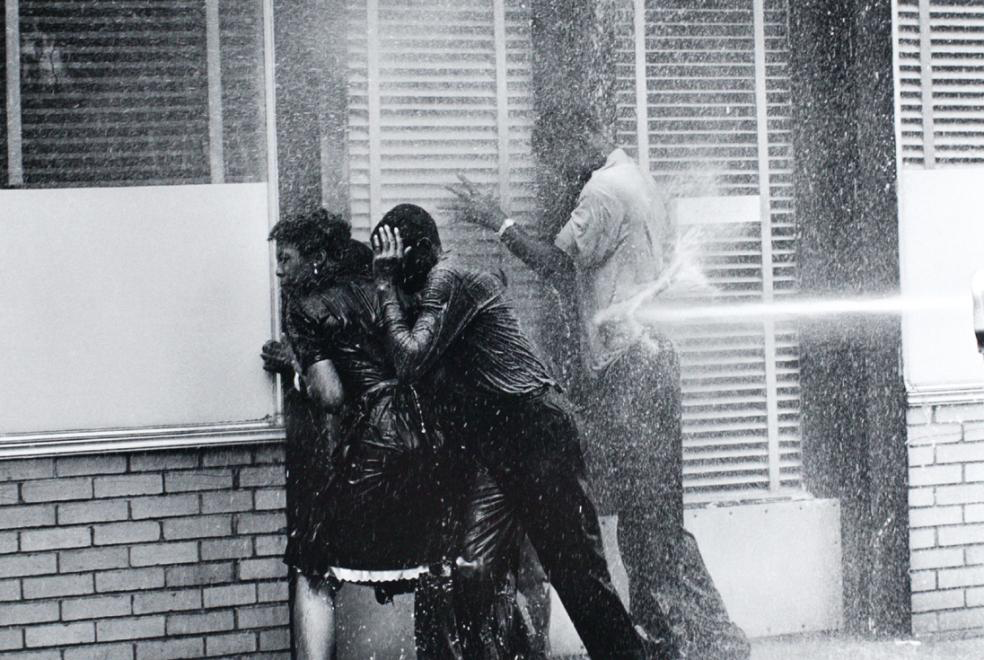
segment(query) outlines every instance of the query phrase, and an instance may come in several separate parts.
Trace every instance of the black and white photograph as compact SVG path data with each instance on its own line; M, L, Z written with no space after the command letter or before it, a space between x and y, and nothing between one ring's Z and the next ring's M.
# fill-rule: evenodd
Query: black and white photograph
M150 660L204 658L295 660L984 660L984 0L3 0L0 74L0 658L14 660Z

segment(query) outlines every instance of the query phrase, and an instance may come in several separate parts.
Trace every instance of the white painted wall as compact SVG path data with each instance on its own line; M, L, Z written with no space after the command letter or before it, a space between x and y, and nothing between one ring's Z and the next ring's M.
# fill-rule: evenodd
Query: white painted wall
M940 169L902 169L899 184L901 284L903 294L921 300L937 300L943 308L909 312L903 315L903 350L905 379L911 391L984 387L984 360L977 354L972 323L971 275L984 267L984 167L950 168Z
M214 423L261 419L275 412L273 381L262 371L257 349L271 335L271 265L266 236L268 229L267 185L251 184L0 191L0 418L0 433Z
M732 619L751 637L758 637L840 629L843 624L842 582L839 502L828 499L803 500L687 509L685 516L685 526L696 538L706 565ZM583 652L583 646L554 592L550 632L551 653L555 655L573 655ZM624 601L628 602L627 581L615 538L615 518L602 519L602 528L610 569L617 588Z

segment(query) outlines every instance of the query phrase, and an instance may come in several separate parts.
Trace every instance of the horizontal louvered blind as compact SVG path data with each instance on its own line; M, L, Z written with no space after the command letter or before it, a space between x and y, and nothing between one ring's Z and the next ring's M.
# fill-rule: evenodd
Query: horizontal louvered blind
M196 182L208 179L208 127L205 5L199 0L177 0L173 2L20 0L24 177L26 185L90 185L131 181Z
M897 17L899 75L901 99L902 155L904 164L934 167L984 163L984 2L965 0L900 0Z
M521 2L510 0L418 0L411 4L397 0L352 0L347 4L349 73L348 145L351 210L354 235L364 240L383 214L398 203L415 203L430 211L439 224L446 247L486 269L507 270L511 292L527 321L531 320L531 275L504 255L495 237L469 226L451 225L441 206L453 198L444 186L457 182L457 172L505 197L505 207L520 218L529 213L532 201L533 171L531 150L530 31L528 8Z
M716 294L692 300L717 304L768 301L796 290L796 230L791 180L792 162L786 5L778 0L761 5L764 67L761 94L765 107L763 123L756 88L756 36L753 0L672 0L644 3L644 26L637 25L632 7L622 10L618 34L619 134L624 143L649 147L641 158L670 194L683 200L677 207L681 220L700 218L701 263ZM680 349L684 395L684 485L687 501L751 498L798 490L801 486L798 343L794 328L777 323L709 322L667 329ZM706 217L700 204L686 205L686 197L733 197L727 221ZM636 40L644 37L645 105L641 113L636 100L637 71ZM760 131L764 133L768 154L759 154ZM643 117L647 132L641 141L636 124ZM760 211L760 195L768 196L768 215Z
M212 181L258 181L264 177L265 128L262 113L262 14L259 0L7 0L18 4L20 43L20 97L23 186L36 187L201 183ZM210 43L208 3L215 9L214 42ZM210 130L219 139L210 144ZM209 84L216 91L210 101Z
M904 165L922 165L924 161L923 156L923 118L922 71L920 52L919 0L898 0L898 10L897 29L898 41L897 48L899 72L898 80L900 105L899 110L901 157Z
M967 164L984 162L984 4L978 1L949 0L930 3L930 45L931 55L934 157L938 164Z

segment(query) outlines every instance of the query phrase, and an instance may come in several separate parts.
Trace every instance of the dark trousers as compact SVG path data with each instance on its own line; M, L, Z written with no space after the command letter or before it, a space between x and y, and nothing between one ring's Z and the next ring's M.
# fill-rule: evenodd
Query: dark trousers
M462 456L455 461L461 478L458 507L454 566L449 575L425 575L418 580L415 602L417 654L421 660L538 660L546 657L543 652L534 648L534 633L529 615L517 600L517 579L523 533L516 510L487 469Z
M455 578L455 610L458 617L462 648L465 658L479 660L533 660L546 657L532 647L534 634L528 612L517 601L517 581L523 532L514 504L487 469L481 466L477 471L466 500L462 548Z
M595 404L586 406L593 476L610 506L618 513L618 537L621 554L629 578L631 607L634 618L652 633L672 640L680 657L707 660L743 660L751 654L748 641L741 629L734 625L704 563L695 538L683 528L681 393L679 362L671 341L657 337L643 341L609 367L594 385Z
M611 660L646 657L643 643L613 586L603 551L597 514L588 490L576 423L569 403L559 394L552 390L538 396L505 398L469 406L457 416L462 426L459 437L470 438L469 445L505 495L505 504L514 511L592 658Z

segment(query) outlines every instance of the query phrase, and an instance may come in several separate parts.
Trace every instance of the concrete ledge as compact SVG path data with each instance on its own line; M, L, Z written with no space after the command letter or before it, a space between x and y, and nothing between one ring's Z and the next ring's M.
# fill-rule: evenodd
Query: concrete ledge
M685 525L697 538L706 564L734 620L751 637L757 637L841 629L843 616L839 502L827 498L691 508L685 514ZM557 655L578 655L585 651L558 599L553 593L550 632L551 651ZM615 517L605 517L602 522L606 552L617 589L627 602L627 581L615 538Z

